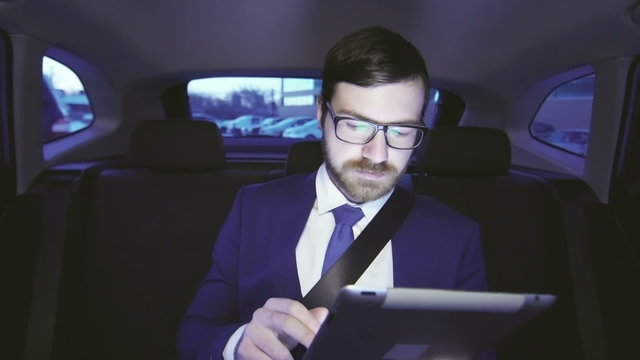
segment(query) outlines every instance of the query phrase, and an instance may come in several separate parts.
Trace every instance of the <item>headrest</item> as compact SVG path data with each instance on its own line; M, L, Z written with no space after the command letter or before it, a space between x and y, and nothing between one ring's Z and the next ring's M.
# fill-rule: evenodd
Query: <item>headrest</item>
M502 130L494 128L470 127L442 127L429 130L425 136L424 142L416 158L416 172L429 175L452 176L484 176L507 175L511 164L511 151L509 138Z
M287 161L285 167L285 174L288 175L316 171L324 161L320 141L316 140L317 141L306 141L294 143L289 149L287 157Z
M170 120L148 120L140 122L133 132L130 142L129 153L129 163L133 166L165 171L195 171L218 170L225 166L225 154L221 134L218 128L214 123L185 119L172 119Z

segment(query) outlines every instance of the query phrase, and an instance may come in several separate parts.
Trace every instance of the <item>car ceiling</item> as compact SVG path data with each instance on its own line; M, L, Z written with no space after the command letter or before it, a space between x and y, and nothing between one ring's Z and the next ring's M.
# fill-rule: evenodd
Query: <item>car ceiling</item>
M324 0L320 1L286 0L188 0L184 1L164 0L146 1L120 0L98 1L76 0L0 0L0 26L11 34L22 34L49 42L78 55L103 70L116 86L124 86L140 80L166 77L176 79L230 71L317 70L321 68L324 54L332 44L348 32L370 25L382 25L401 33L416 44L424 54L432 78L444 87L489 90L507 99L535 81L577 65L640 53L640 26L630 19L635 0L550 0L538 1L490 0L401 0Z

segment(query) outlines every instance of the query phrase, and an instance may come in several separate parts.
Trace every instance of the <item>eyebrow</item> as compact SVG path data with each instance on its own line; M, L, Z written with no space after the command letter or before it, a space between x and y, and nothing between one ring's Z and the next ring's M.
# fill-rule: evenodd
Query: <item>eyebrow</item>
M387 123L381 123L375 120L363 115L353 111L347 110L341 110L339 115L336 110L336 117L349 117L358 120L365 120L376 124L383 125L409 125L424 126L422 120L414 120L416 119L406 120L394 121Z

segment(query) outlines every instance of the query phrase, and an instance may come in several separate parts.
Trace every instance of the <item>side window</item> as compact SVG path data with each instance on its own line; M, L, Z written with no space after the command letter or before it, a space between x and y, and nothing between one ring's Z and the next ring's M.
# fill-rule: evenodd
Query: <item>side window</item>
M316 119L316 101L321 89L321 80L312 78L238 77L218 77L193 80L189 82L187 89L193 118L216 122L224 137L261 137L319 139L321 135L318 119Z
M530 125L529 130L533 137L545 143L582 157L586 155L592 111L592 107L594 90L595 74L590 74L568 82L557 87L547 96Z
M89 99L85 92L84 87L78 76L67 66L51 58L45 56L42 63L43 85L43 93L42 97L43 105L42 121L43 139L45 143L76 132L88 127L93 122L94 116Z

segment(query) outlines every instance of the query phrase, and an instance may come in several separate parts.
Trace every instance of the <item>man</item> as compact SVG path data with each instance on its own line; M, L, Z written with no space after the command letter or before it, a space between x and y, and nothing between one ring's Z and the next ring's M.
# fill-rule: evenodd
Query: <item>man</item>
M325 161L316 173L292 176L264 184L248 186L240 190L230 214L220 233L213 252L213 265L186 314L178 336L180 356L186 359L291 359L290 350L300 344L308 347L327 313L327 308L308 309L299 302L321 277L325 255L335 223L332 210L346 203L358 207L364 216L352 227L356 237L390 197L403 176L414 148L418 146L424 134L422 118L427 104L428 76L424 62L418 50L399 35L379 27L370 27L345 37L328 52L325 61L322 92L317 112L323 131L322 145ZM409 216L355 284L370 287L412 287L486 290L478 224L429 198L417 195Z

